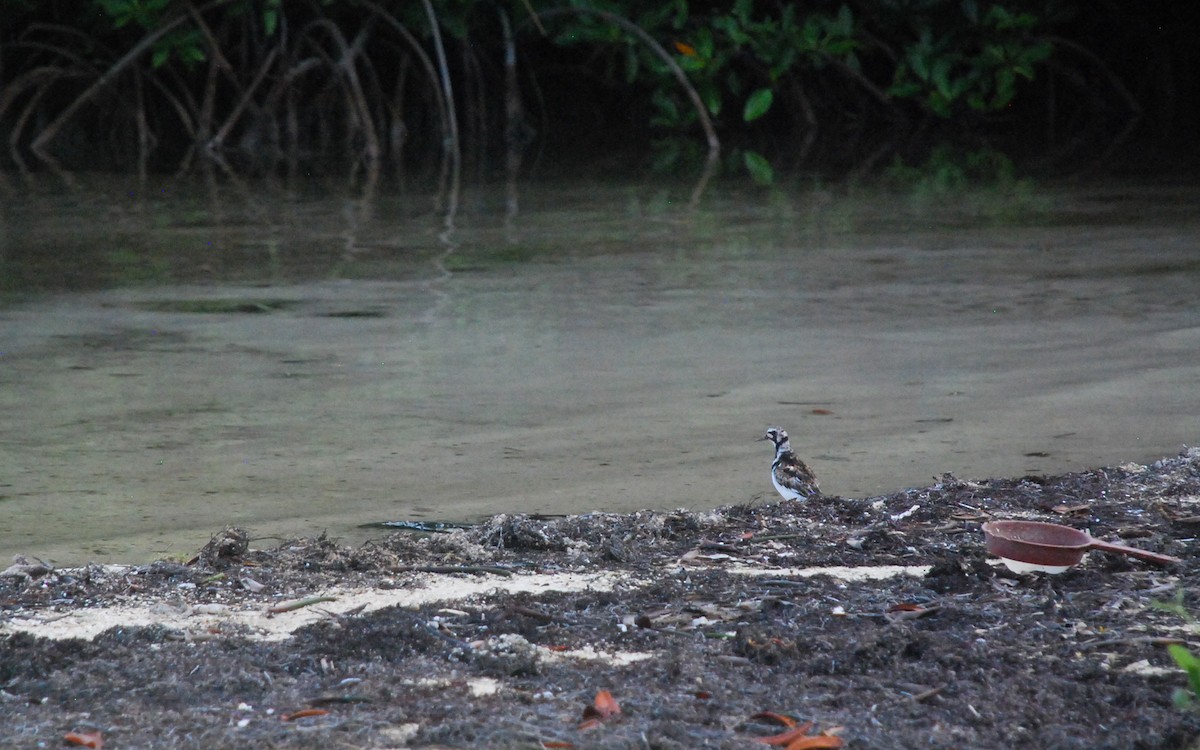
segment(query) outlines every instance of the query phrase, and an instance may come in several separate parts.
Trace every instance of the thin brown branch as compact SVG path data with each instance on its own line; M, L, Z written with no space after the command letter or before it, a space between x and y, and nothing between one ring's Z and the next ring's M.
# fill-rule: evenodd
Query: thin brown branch
M31 145L32 150L43 158L47 157L46 147L55 139L62 128L83 105L91 101L97 94L108 86L143 54L159 40L189 19L187 13L181 13L144 37L128 52L99 77L95 82L69 105L50 123L42 131ZM234 0L211 0L199 10L204 12L228 3Z
M449 119L450 110L448 106L439 81L439 76L432 60L412 33L391 14L371 0L359 0L359 4L376 14L380 19L397 33L408 45L424 69L437 103L437 110L444 139L450 139L452 135L451 126Z
M340 29L329 19L320 19L310 23L298 36L303 39L311 29L323 29L333 41L341 57L334 63L341 70L349 89L347 93L351 102L351 110L355 116L363 133L368 158L373 161L378 159L381 152L378 139L370 113L370 109L357 74L355 58L357 47L348 44Z
M219 130L215 133L210 141L210 145L221 146L226 138L250 103L254 93L266 77L270 70L279 52L279 48L274 46L268 54L252 82L245 90L241 98Z

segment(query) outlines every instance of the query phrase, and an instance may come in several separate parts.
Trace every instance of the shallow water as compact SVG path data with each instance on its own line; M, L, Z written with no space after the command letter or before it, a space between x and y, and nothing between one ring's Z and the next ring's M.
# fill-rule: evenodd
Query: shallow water
M356 525L391 518L458 519L505 511L569 512L712 506L771 498L769 444L755 442L769 423L785 426L830 493L861 497L925 484L946 471L965 478L1053 472L1158 458L1197 440L1200 406L1200 190L1173 186L1100 186L1054 190L1019 198L967 193L931 203L871 192L709 192L695 209L686 204L689 188L603 184L541 185L522 188L520 211L507 217L502 190L469 189L449 231L429 196L392 193L361 201L315 185L291 193L273 185L127 184L96 180L70 189L12 185L0 212L0 442L0 560L22 551L65 563L139 560L192 552L228 522L271 536L330 534L354 542L375 534Z

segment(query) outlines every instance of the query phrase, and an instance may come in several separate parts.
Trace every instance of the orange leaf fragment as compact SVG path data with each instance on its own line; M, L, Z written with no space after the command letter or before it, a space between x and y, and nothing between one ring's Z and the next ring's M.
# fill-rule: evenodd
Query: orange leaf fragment
M103 741L101 731L87 732L76 732L72 731L67 733L64 737L65 742L72 745L76 745L99 750L103 749Z
M696 49L692 46L679 41L674 41L673 44L676 50L681 54L688 57L696 57L697 55Z
M805 737L814 724L810 721L799 725L789 731L773 736L754 738L754 741L762 744L773 745L784 745L790 747L793 742Z
M582 716L582 721L578 729L589 729L621 713L619 705L608 690L598 690L592 705L585 706Z
M594 700L594 708L599 718L606 719L621 713L621 711L618 703L608 690L602 690L598 691Z
M595 717L587 718L578 725L577 729L581 731L592 729L602 726L602 723L600 719Z
M281 721L290 721L302 718L319 716L323 716L329 714L329 710L316 708L309 708L300 710L290 714L285 714L281 715Z
M752 719L760 719L776 723L788 727L795 727L797 724L796 720L789 716L768 711L764 711L755 714L750 717Z
M831 735L816 735L818 736L805 737L799 738L794 742L786 746L785 750L811 750L818 749L841 748L845 742L839 737Z

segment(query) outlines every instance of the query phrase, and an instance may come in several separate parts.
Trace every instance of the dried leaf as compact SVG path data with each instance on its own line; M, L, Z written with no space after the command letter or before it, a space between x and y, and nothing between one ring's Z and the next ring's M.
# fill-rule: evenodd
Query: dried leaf
M601 726L603 722L598 718L593 717L591 718L587 718L578 725L577 729L581 731L593 729Z
M841 748L845 742L839 737L828 735L820 735L809 737L803 737L788 745L784 750L808 750L830 748Z
M749 719L761 719L769 722L773 722L789 728L798 726L796 720L789 716L768 711L764 711L752 715Z
M290 721L302 718L319 716L323 716L329 714L329 710L316 708L309 708L300 710L290 714L285 714L281 715L281 721Z
M937 613L942 607L939 605L933 605L925 606L908 603L899 603L889 608L887 614L889 620L894 622L898 621L916 619Z
M101 731L95 731L93 732L69 732L64 736L64 740L67 744L76 745L99 750L103 749L103 741Z
M791 743L805 737L814 724L810 721L799 725L789 731L773 736L754 738L754 742L770 745L779 745L790 746Z
M1086 503L1071 506L1065 505L1061 505L1055 506L1052 510L1057 513L1065 515L1070 514L1090 511L1092 506Z
M565 741L541 741L541 747L548 749L567 749L575 747L573 743Z
M822 408L815 408L811 410L811 414L818 415L833 415L834 411Z

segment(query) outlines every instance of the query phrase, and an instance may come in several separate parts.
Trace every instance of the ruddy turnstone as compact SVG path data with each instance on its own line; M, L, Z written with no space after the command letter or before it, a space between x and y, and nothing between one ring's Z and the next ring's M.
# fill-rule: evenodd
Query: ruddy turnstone
M774 460L771 466L771 481L778 493L786 500L803 500L819 495L819 482L812 471L791 449L788 433L780 427L773 426L768 428L762 440L769 440L774 443L776 451Z

